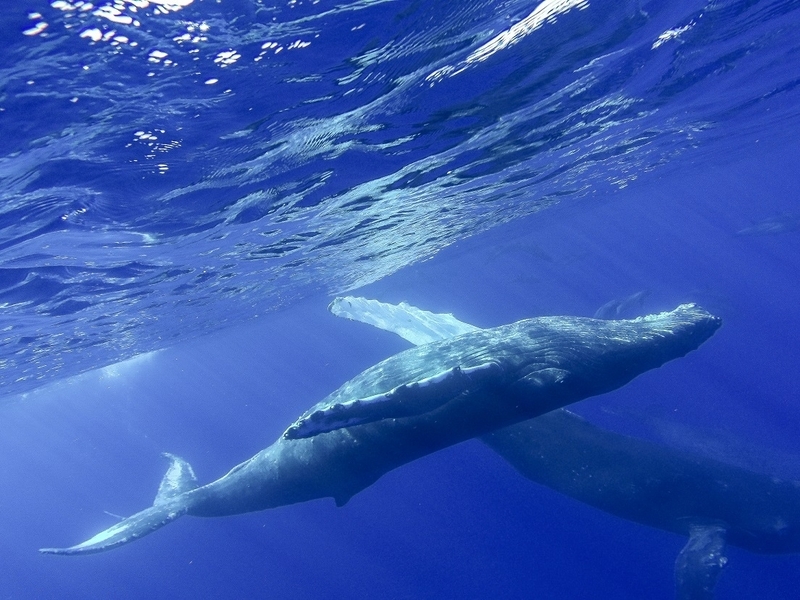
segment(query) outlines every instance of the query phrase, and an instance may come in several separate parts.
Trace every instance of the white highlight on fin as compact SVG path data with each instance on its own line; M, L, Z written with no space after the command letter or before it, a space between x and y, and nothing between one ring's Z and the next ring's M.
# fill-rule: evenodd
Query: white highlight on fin
M327 307L334 315L365 323L396 334L415 345L420 345L479 330L479 328L460 321L451 314L439 314L422 310L403 302L399 306L359 297L338 297Z
M81 549L101 544L129 528L124 524L117 524L97 534L88 540L73 547L76 549Z

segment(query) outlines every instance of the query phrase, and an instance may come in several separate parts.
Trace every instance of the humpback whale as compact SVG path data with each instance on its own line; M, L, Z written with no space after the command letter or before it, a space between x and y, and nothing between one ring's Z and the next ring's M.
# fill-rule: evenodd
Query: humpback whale
M675 562L676 599L681 600L711 600L718 577L727 563L727 543L754 553L800 553L800 481L784 480L648 441L602 429L563 407L540 416L481 436L481 440L511 464L519 473L537 483L618 517L690 537ZM413 343L442 339L459 331L473 331L475 327L457 320L451 315L433 314L405 304L394 306L358 298L338 300L331 307L333 314L368 323L393 332Z
M170 463L152 506L127 518L86 541L70 547L40 549L45 554L79 555L111 549L147 535L181 516L218 517L266 509L331 496L339 507L392 469L446 447L512 425L585 398L617 389L642 373L694 350L717 330L721 321L698 306L687 304L670 311L630 320L608 321L577 317L544 317L528 319L490 329L477 329L450 318L454 327L442 338L443 319L433 318L430 341L418 337L418 345L382 361L347 382L293 422L276 442L208 485L199 486L190 464L178 456L166 455ZM410 317L412 329L420 329L420 316ZM343 310L347 308L347 299L338 303Z
M564 408L483 436L482 441L508 461L516 470L533 481L612 514L642 524L689 536L689 540L675 562L676 595L681 600L711 598L716 581L726 563L725 546L730 544L755 553L800 553L800 482L778 479L715 460L600 428Z

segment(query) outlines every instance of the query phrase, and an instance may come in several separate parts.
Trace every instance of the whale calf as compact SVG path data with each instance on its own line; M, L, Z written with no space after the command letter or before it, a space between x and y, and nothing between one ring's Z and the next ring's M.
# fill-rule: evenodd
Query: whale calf
M331 496L339 506L394 468L446 447L531 418L588 397L612 391L642 373L694 350L719 328L721 321L696 305L681 305L673 310L631 320L609 321L578 317L539 317L485 330L459 323L442 338L446 318L433 319L429 343L417 338L417 346L394 355L359 374L299 417L276 442L208 485L199 486L190 464L175 455L166 455L171 461L152 506L127 518L82 543L66 548L42 548L42 553L76 555L105 551L138 539L181 516L218 517L266 509ZM418 329L419 315L410 317L412 329ZM344 298L338 305L344 311L349 300ZM366 312L356 303L356 313Z

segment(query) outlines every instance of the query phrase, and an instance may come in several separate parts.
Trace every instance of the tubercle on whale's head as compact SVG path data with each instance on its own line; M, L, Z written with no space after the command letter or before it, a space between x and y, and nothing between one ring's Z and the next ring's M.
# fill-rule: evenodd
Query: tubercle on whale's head
M550 317L522 322L523 332L530 339L521 346L518 361L520 380L539 381L543 373L562 390L563 395L573 400L607 392L622 386L640 374L691 352L712 336L721 325L721 319L692 304L683 304L673 310L634 319L614 321L584 318Z
M669 344L664 344L664 350L670 352L679 352L682 346L684 349L682 355L694 350L711 337L722 326L722 319L710 313L696 304L690 303L680 305L673 310L638 318L631 321L633 323L640 323L651 331L656 340L660 337L671 340Z

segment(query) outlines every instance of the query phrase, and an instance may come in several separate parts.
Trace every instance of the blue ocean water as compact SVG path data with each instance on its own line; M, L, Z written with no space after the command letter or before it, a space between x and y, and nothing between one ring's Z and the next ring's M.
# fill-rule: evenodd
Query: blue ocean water
M228 519L184 519L124 549L85 558L44 557L35 549L76 543L151 503L162 474L162 450L186 457L206 483L274 441L297 415L361 370L408 346L390 334L335 318L325 310L333 296L345 292L411 304L485 327L546 314L592 315L612 301L629 317L694 300L724 319L724 328L698 351L575 408L596 423L768 473L800 480L798 385L800 239L798 109L800 3L795 1L613 2L606 0L547 0L543 2L287 1L118 0L110 4L59 0L16 5L0 14L0 333L0 474L3 478L0 598L489 598L672 598L672 566L685 538L614 518L529 482L477 441L459 445L390 473L341 508L322 500ZM734 548L716 591L719 598L790 598L800 582L798 556L757 556Z

